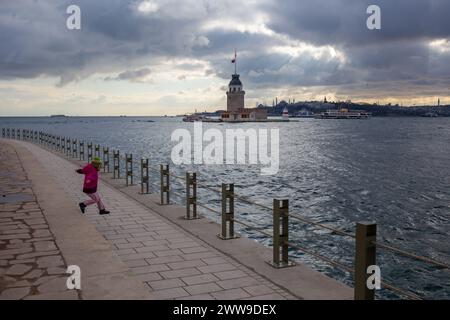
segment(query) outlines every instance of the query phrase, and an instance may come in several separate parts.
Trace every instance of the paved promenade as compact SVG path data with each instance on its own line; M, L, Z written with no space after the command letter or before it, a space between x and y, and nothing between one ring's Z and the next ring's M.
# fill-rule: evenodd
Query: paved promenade
M115 189L100 183L100 193L107 207L112 213L108 216L99 216L95 206L88 207L85 217L78 211L77 215L93 224L98 232L107 240L120 258L128 267L136 279L143 283L154 299L299 299L285 290L218 251L199 239L187 233L150 210ZM14 141L12 145L25 147L46 171L50 182L66 193L67 198L71 199L70 205L77 209L77 203L86 198L81 191L82 177L74 172L77 166L62 158L37 146L28 143ZM59 265L55 261L50 267L60 267L49 271L62 273L66 265L56 249L54 259L58 259ZM2 221L6 228L10 218L2 212ZM14 212L21 208L17 205L7 207ZM37 208L38 203L27 204L31 210ZM2 148L8 149L13 154L12 148L1 144ZM14 272L14 269L8 268L6 274ZM37 219L44 219L39 211ZM52 242L47 242L48 246L56 245ZM9 237L3 234L1 239ZM1 168L2 173L8 168ZM15 188L10 183L8 188ZM50 237L45 240L51 241Z
M0 299L42 298L47 299L214 299L222 300L251 299L351 299L352 289L301 264L292 268L277 270L264 263L271 258L271 250L251 240L244 238L228 241L219 240L216 235L220 227L207 219L188 221L180 218L185 210L177 205L164 206L158 205L158 195L138 195L138 187L125 187L122 180L114 180L107 174L101 174L99 191L110 215L100 216L95 206L88 207L85 215L79 211L78 203L87 198L81 191L83 177L75 173L80 164L28 142L0 139L1 157L0 168L1 194L13 194L0 200ZM67 291L65 283L67 276L64 272L68 265L79 265L82 271L82 291Z
M57 297L65 299L80 299L78 291L65 291L65 283L67 278L65 274L67 265L56 243L53 235L31 187L31 182L28 178L13 147L0 143L0 192L1 196L0 203L0 299L11 299L48 298Z
M136 280L133 274L112 249L110 245L80 213L76 205L62 192L61 187L28 150L15 142L0 140L0 294L0 300L11 299L155 299L141 282ZM68 290L66 283L68 275L64 273L69 265L77 265L81 267L81 290Z

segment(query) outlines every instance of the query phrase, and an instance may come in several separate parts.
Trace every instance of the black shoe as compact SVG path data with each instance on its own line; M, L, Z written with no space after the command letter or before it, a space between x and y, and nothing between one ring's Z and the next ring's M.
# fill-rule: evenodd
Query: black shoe
M82 213L84 214L85 212L86 205L82 202L83 203L79 203L79 206Z
M106 215L110 213L111 212L104 209L103 209L99 211L99 214L102 215Z

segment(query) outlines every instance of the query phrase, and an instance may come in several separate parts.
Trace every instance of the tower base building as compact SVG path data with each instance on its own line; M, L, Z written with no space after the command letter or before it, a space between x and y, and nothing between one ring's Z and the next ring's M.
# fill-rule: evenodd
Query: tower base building
M221 120L225 122L250 122L263 121L267 120L267 110L260 108L245 108L245 90L244 92L243 87L239 74L233 74L226 93L227 97L227 111L221 113Z

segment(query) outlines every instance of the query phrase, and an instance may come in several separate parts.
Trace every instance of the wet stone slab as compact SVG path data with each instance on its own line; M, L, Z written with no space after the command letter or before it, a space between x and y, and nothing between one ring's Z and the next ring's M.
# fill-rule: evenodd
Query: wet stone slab
M17 193L15 194L4 194L0 195L0 204L5 203L19 203L23 202L32 201L33 199L33 195L27 194Z

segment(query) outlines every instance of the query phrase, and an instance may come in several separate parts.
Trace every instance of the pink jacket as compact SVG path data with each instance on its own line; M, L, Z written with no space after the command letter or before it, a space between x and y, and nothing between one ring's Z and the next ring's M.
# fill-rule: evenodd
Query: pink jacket
M78 173L83 174L85 175L83 188L83 192L86 193L91 194L96 192L97 191L98 179L98 172L96 168L91 164L87 164L83 169L77 170Z

